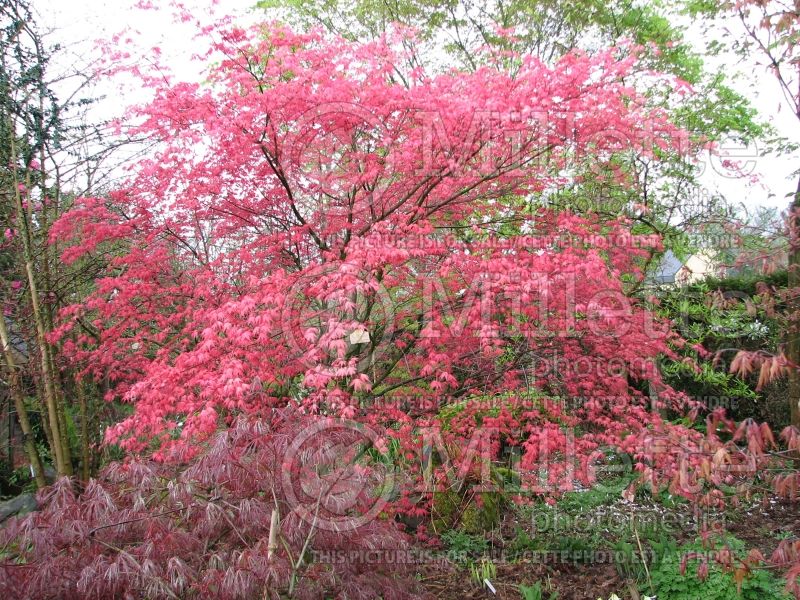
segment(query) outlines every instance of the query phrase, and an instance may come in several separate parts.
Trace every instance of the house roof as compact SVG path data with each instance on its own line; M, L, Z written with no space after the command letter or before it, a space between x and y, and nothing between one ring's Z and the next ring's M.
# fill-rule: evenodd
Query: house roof
M676 276L684 264L671 250L667 250L662 257L660 262L655 269L652 278L657 283L675 283Z

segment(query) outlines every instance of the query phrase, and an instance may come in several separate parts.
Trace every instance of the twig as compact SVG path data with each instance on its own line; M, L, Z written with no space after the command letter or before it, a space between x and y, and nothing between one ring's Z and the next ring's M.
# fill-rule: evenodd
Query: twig
M277 537L280 524L280 518L277 506L272 511L270 525L267 550L267 559L271 560L274 553L278 548Z
M635 524L633 528L641 558L645 571L647 578L651 594L655 593L646 559L643 550L639 535Z
M300 552L292 571L289 585L288 596L291 597L297 580L297 573L303 560L305 553L314 533L321 503L321 500L324 490L321 488L316 505L314 515L308 535Z

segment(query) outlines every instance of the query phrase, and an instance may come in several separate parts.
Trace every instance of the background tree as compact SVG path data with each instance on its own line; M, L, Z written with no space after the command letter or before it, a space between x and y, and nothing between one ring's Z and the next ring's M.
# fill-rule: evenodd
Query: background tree
M39 220L34 218L34 206L46 225L50 202L43 165L45 137L51 136L57 123L58 113L53 95L44 83L44 72L47 60L41 40L31 26L30 11L24 3L3 5L2 86L3 147L6 151L3 161L4 193L8 210L4 215L9 249L13 248L18 254L5 265L11 271L6 273L8 291L21 288L22 281L26 281L27 301L26 311L5 309L20 327L25 316L30 316L34 325L36 343L29 348L39 356L37 379L41 384L41 401L46 413L46 430L57 469L62 473L71 473L71 461L67 460L69 451L65 442L66 424L57 393L52 350L44 337L48 330L45 313L47 307L40 292L43 277L48 278L50 258L38 232ZM17 412L25 438L30 439L32 435L24 403L19 401L23 396L19 375L7 333L4 340L7 367L12 370ZM37 481L43 484L43 477L37 474ZM18 300L13 307L23 308ZM33 466L39 459L32 459ZM6 295L6 303L12 299Z
M59 308L85 294L101 263L84 261L67 269L59 259L60 241L49 236L52 223L71 206L74 196L99 189L110 169L104 163L120 142L103 146L109 126L92 122L87 113L94 103L91 97L95 70L90 64L80 71L54 71L52 57L62 49L49 47L26 1L5 2L0 9L0 116L1 156L0 179L4 201L0 210L0 225L4 233L0 266L0 290L5 316L2 334L7 376L28 455L40 486L45 482L37 466L41 458L34 456L36 433L48 451L44 459L52 461L58 474L73 474L74 453L79 451L84 477L88 478L93 460L90 447L100 436L91 423L98 392L94 387L82 391L75 383L73 370L61 359L60 344L49 338ZM14 338L26 349L29 360L24 361L12 351Z
M490 461L504 444L520 446L526 470L571 442L561 426L579 428L581 461L574 478L585 482L591 473L590 454L607 445L642 457L641 469L679 493L720 502L710 471L698 470L693 475L706 483L688 489L678 475L683 460L702 460L704 454L647 456L651 436L716 447L724 439L664 420L652 407L646 384L662 382L654 364L672 334L655 326L645 305L624 295L624 276L643 278L641 260L659 239L634 233L627 218L543 208L533 211L522 199L562 182L574 161L587 168L608 169L620 153L677 153L682 131L628 81L637 57L624 46L591 55L571 52L550 68L532 57L521 57L513 75L504 67L429 75L419 71L409 86L394 77L395 47L385 41L359 43L281 28L245 30L224 26L205 59L213 64L204 87L153 76L155 99L132 115L135 131L160 138L159 152L137 164L130 181L105 198L86 198L56 223L51 234L73 240L62 256L68 262L121 246L86 300L65 309L58 336L70 336L64 350L93 377L113 376L111 394L134 406L133 415L108 430L108 440L162 459L182 459L199 451L201 441L242 413L267 416L276 408L298 404L309 411L372 423L413 456L421 427L429 423L462 450L483 420L484 398L500 398L497 433L483 458ZM548 462L548 484L570 485L567 460ZM445 423L439 408L461 402L467 406L457 428ZM664 386L656 405L684 409L687 399ZM78 320L93 322L100 335L86 335ZM538 372L550 356L567 364ZM497 222L519 223L518 227L495 230ZM411 497L403 496L404 509L417 510ZM588 363L597 367L578 374L573 367ZM426 476L410 461L410 477Z
M765 67L774 77L792 114L800 120L800 56L798 52L798 37L800 30L800 13L796 3L779 0L762 1L758 0L743 0L734 2L713 3L702 1L687 2L687 10L692 16L703 15L710 18L731 15L735 17L745 35L743 39L737 36L731 36L728 41L735 50L763 61ZM789 397L791 424L800 428L800 322L798 318L800 311L797 296L800 285L800 224L798 220L800 212L800 178L790 201L787 225L789 242L788 261L788 286L783 293L786 309L785 358L788 362ZM763 369L769 369L771 363L760 361L757 356L743 355L741 364L751 367L751 359ZM793 148L790 143L783 148ZM799 177L797 171L792 176ZM782 356L775 360L784 360Z

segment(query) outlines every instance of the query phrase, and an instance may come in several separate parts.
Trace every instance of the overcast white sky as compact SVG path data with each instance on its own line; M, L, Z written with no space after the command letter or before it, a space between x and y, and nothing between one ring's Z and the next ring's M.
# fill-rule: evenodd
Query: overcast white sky
M191 76L189 57L194 49L190 30L178 27L162 14L131 9L133 2L127 0L31 0L43 30L50 31L50 41L59 43L68 49L63 59L79 64L94 52L92 40L110 36L127 25L140 32L147 45L161 47L163 59L178 76L186 73ZM783 208L788 204L785 195L795 189L797 181L786 177L800 165L796 157L778 159L774 157L756 158L755 148L742 153L755 158L755 171L761 175L760 183L751 185L740 178L725 178L709 168L703 184L711 191L719 191L735 203L743 202L748 206L767 205ZM795 141L800 141L800 125L787 109L780 110L781 96L778 86L764 68L751 63L733 64L726 71L738 70L749 75L737 83L738 89L752 99L756 107L777 126L782 133ZM255 0L222 0L216 7L217 11L245 18ZM115 97L112 91L104 109L113 113L137 98L131 96L124 98ZM185 4L193 8L198 16L206 12L212 0L186 0ZM693 31L687 35L701 46L702 40L698 32ZM734 32L737 24L732 22L728 25Z

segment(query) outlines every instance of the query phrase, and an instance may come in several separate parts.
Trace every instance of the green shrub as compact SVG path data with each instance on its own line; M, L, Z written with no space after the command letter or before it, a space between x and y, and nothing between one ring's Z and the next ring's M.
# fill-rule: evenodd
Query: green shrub
M667 600L787 600L791 597L784 591L784 582L772 572L766 569L755 569L746 575L739 589L732 573L724 571L721 566L716 563L708 550L704 550L698 542L681 546L678 553L663 558L651 571L651 579L657 598ZM683 555L697 551L708 557L708 576L701 580L698 576L698 568L702 561L699 557L687 560L685 574L680 573ZM735 557L744 557L744 544L735 538L729 537L724 540Z
M464 561L471 557L483 556L488 551L488 542L482 537L468 533L459 529L452 529L445 532L441 535L441 539L449 555L454 557L457 561Z

